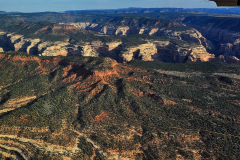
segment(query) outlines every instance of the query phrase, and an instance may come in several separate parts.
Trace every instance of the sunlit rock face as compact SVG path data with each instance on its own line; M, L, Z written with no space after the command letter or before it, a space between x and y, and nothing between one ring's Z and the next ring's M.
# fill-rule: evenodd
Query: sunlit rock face
M126 49L121 52L121 61L124 62L128 62L132 60L137 59L145 61L151 61L156 60L168 62L182 63L188 60L193 61L210 61L214 60L215 56L214 55L207 52L204 46L200 45L199 45L193 47L189 46L181 47L174 44L168 41L154 41L156 42L145 44L144 44L134 47L124 48Z
M152 40L148 40L143 44L132 46L127 46L122 41L103 42L99 41L86 42L79 44L73 44L67 39L60 41L50 42L52 41L43 41L39 39L24 38L23 35L10 34L5 32L1 32L0 37L0 42L1 52L10 50L27 52L29 54L44 56L80 56L103 57L109 57L121 62L128 62L135 59L146 61L153 61L155 60L167 62L182 63L188 61L208 61L231 62L238 62L236 55L239 55L240 45L240 41L237 34L230 38L229 37L230 33L226 31L213 30L207 30L201 31L204 35L206 31L213 37L220 39L227 43L222 43L219 53L224 56L215 58L215 56L209 53L206 48L212 47L212 45L198 30L194 29L179 31L175 31L163 28L155 27L152 28L148 27L138 27L120 26L116 27L112 26L101 26L98 24L85 22L87 23L69 23L66 27L60 26L53 27L54 30L58 30L64 28L64 30L68 30L85 29L97 31L102 34L119 35L145 34L153 36L161 36L175 39L182 40L183 44L179 44L173 43L168 40L156 41ZM61 25L66 25L65 23Z
M180 31L173 30L165 28L155 27L138 27L120 26L108 26L106 25L102 26L98 24L87 22L85 23L59 23L62 25L72 25L79 29L83 29L95 31L108 35L128 35L141 34L145 34L155 36L160 36L182 40L195 43L200 44L206 47L208 47L208 43L206 39L202 35L202 34L195 29L192 29ZM174 24L169 24L169 26L177 26L180 24L172 22Z
M213 49L215 53L224 55L225 56L240 56L240 34L239 32L235 32L227 29L217 28L205 26L200 26L191 24L187 24L191 27L196 28L200 33L201 31L201 35L204 35L205 38L199 38L201 42L201 44L205 46L207 48ZM214 40L214 41L219 43L219 47L218 48L214 47L212 43L205 39L207 38L211 40L211 41Z
M201 39L193 46L185 44L183 45L174 44L169 41L157 41L147 42L144 44L140 44L136 46L125 47L123 43L119 41L105 43L100 41L87 42L83 44L79 45L73 45L68 41L62 41L52 42L48 41L44 42L39 39L26 39L21 35L16 35L8 34L8 36L2 39L2 43L8 46L13 46L14 51L23 51L29 54L37 55L42 56L80 56L103 57L109 57L114 59L120 62L128 62L132 60L137 59L145 61L151 61L156 60L168 62L182 63L188 60L193 61L210 61L214 59L214 55L208 53L203 45ZM194 34L188 36L184 36L185 41L187 37L190 39L195 37L201 37L200 34L195 34L198 32L194 32ZM3 48L2 51L6 51Z

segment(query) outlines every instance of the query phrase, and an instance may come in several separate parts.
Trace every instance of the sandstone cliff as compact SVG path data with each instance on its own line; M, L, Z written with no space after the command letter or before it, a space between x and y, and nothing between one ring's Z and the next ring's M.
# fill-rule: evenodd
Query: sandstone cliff
M3 50L4 51L9 51L14 49L14 47L9 37L6 32L0 32L0 46Z
M172 30L168 28L162 27L164 28L158 27L131 27L122 25L120 26L102 25L94 23L86 22L80 22L78 23L58 23L61 25L70 25L74 26L79 29L83 29L95 31L108 35L126 35L143 34L155 36L160 36L182 40L199 44L205 46L203 47L208 47L208 43L205 37L201 36L203 35L195 29L182 30L180 31L176 30Z
M230 56L235 56L240 57L240 33L238 29L236 29L238 18L224 15L220 16L213 15L211 16L205 17L191 16L183 16L181 15L178 17L169 18L180 23L183 23L190 27L194 28L200 32L204 37L208 39L206 41L209 46L210 51L215 54L218 55L223 55L227 57ZM206 19L210 19L207 22ZM232 23L235 21L237 23ZM210 40L211 42L208 41Z
M16 35L12 34L2 33L0 41L2 51L8 51L11 45L14 51L23 51L32 54L42 56L81 56L104 57L109 57L114 59L120 62L128 62L132 60L137 59L145 61L151 61L155 60L167 62L182 63L188 60L193 61L222 61L214 58L216 57L212 54L208 53L206 49L202 44L202 42L196 43L195 45L186 43L182 44L176 44L167 40L163 41L156 41L150 40L146 43L133 46L129 47L122 42L118 41L108 42L95 41L91 42L86 42L83 44L71 44L69 40L63 41L52 42L48 41L44 42L39 39L26 39L21 35ZM202 35L195 32L193 36L199 37ZM239 61L235 59L231 58L235 63ZM224 56L224 62L229 61ZM187 36L185 34L185 37L191 38L191 35Z
M232 55L236 56L240 56L240 33L231 31L229 30L225 30L218 28L206 27L205 25L204 27L191 25L191 26L195 28L199 31L206 37L217 42L220 47L217 50L218 53L221 54L228 56L228 55L232 56Z
M67 56L68 52L67 48L66 46L70 43L66 42L43 42L39 44L38 43L38 47L39 55L44 56L59 56L57 55Z
M135 59L138 59L146 61L150 61L157 60L161 61L168 62L182 63L188 60L193 61L210 61L214 60L215 56L213 54L209 54L206 50L204 46L200 45L192 46L188 45L184 46L179 46L168 41L153 41L155 42L150 42L147 44L143 44L136 47L126 48L123 52L122 50L120 58L121 57L120 61L124 62L128 62Z

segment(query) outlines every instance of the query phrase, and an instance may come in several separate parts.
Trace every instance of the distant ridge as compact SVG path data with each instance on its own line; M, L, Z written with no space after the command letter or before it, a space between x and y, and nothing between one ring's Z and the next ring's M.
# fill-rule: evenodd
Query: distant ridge
M137 8L131 7L129 8L112 9L104 9L88 10L69 10L64 12L67 13L81 13L90 11L97 12L103 12L107 13L106 12L110 14L123 13L152 13L169 12L186 12L185 9L181 8Z
M4 11L0 11L0 14L8 14L8 13Z
M14 14L23 13L21 12L10 12L0 11L0 14Z
M110 9L99 9L81 10L70 10L58 12L47 11L43 12L35 12L38 13L70 13L74 14L81 13L89 13L108 14L114 14L133 13L155 13L174 12L189 12L206 13L225 14L240 14L240 11L238 7L231 7L231 9L227 8L139 8L131 7L129 8ZM18 14L23 12L12 12L0 11L0 14Z
M113 14L130 13L153 13L170 12L194 12L207 13L226 14L240 14L240 12L239 8L235 7L230 8L232 9L224 8L137 8L131 7L129 8L112 9L108 9L84 10L74 10L64 11L64 13L82 13L91 11L92 12Z

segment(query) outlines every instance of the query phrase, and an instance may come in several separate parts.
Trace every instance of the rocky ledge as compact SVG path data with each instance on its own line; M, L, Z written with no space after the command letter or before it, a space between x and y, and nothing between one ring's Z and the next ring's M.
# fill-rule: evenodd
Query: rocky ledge
M21 35L8 34L4 32L0 32L0 52L9 51L21 51L26 52L30 54L42 56L81 56L104 57L109 57L114 59L120 62L128 62L132 60L137 59L145 61L151 61L155 60L167 62L182 63L188 60L191 61L208 61L231 62L237 62L240 60L233 56L221 56L216 58L213 54L208 53L206 49L203 45L199 44L191 44L185 43L181 45L173 43L169 41L148 41L144 44L140 44L135 46L127 46L123 43L118 41L106 43L99 41L87 42L83 44L79 45L74 45L69 42L69 40L53 42L48 41L44 42L39 39L33 39L25 38Z
M61 25L71 26L75 26L76 28L81 29L96 31L107 35L126 35L143 34L155 36L160 36L182 40L189 42L198 43L196 44L202 45L205 47L209 47L208 41L203 37L201 33L196 30L197 29L181 30L182 31L173 30L163 27L139 27L119 26L114 26L102 25L94 23L86 22L79 22L77 23L58 23Z

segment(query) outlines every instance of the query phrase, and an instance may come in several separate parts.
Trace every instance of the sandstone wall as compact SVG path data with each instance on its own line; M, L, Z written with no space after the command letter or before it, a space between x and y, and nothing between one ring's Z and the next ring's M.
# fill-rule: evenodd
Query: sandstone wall
M79 29L83 29L95 31L105 34L110 35L127 35L140 34L144 34L156 36L160 36L182 40L190 42L192 42L208 47L208 43L205 37L201 36L203 35L195 29L192 29L183 31L179 31L169 30L165 28L161 28L153 27L154 28L148 27L150 28L142 27L138 27L120 26L116 27L112 26L102 26L95 23L91 23L87 22L83 23L82 22L78 23L60 23L58 24L65 25L72 25Z
M211 40L211 41L215 41L215 43L218 43L218 47L215 47L214 51L216 54L220 54L226 56L240 56L240 33L234 32L226 29L226 30L218 28L214 28L205 26L200 26L189 24L188 24L189 26L194 28L198 30L203 36ZM208 44L210 44L209 42Z
M214 55L207 52L204 46L200 45L194 46L184 46L184 47L176 45L168 41L156 41L154 42L140 45L136 47L133 47L127 48L121 52L120 58L119 62L128 62L132 60L137 59L145 61L150 61L157 60L161 61L168 62L182 63L188 60L193 61L212 61L216 58L215 57Z
M236 57L227 55L220 57L216 58L213 54L208 53L202 42L199 44L193 45L185 44L180 46L169 41L150 41L145 44L130 47L126 47L122 42L118 42L104 43L100 41L89 42L81 45L74 45L69 43L69 41L47 42L43 42L39 39L25 39L22 35L17 35L2 33L0 36L0 44L4 44L2 48L0 45L1 52L6 51L5 49L10 46L12 46L14 51L23 51L32 54L42 56L56 56L60 55L65 56L81 56L104 57L109 57L114 59L120 62L128 62L132 60L137 59L145 61L150 61L157 60L161 61L168 62L182 63L188 60L193 61L208 61L231 62L240 62ZM202 37L196 32L193 32L192 36ZM231 49L231 44L229 44L228 48ZM185 37L191 38L191 35Z

